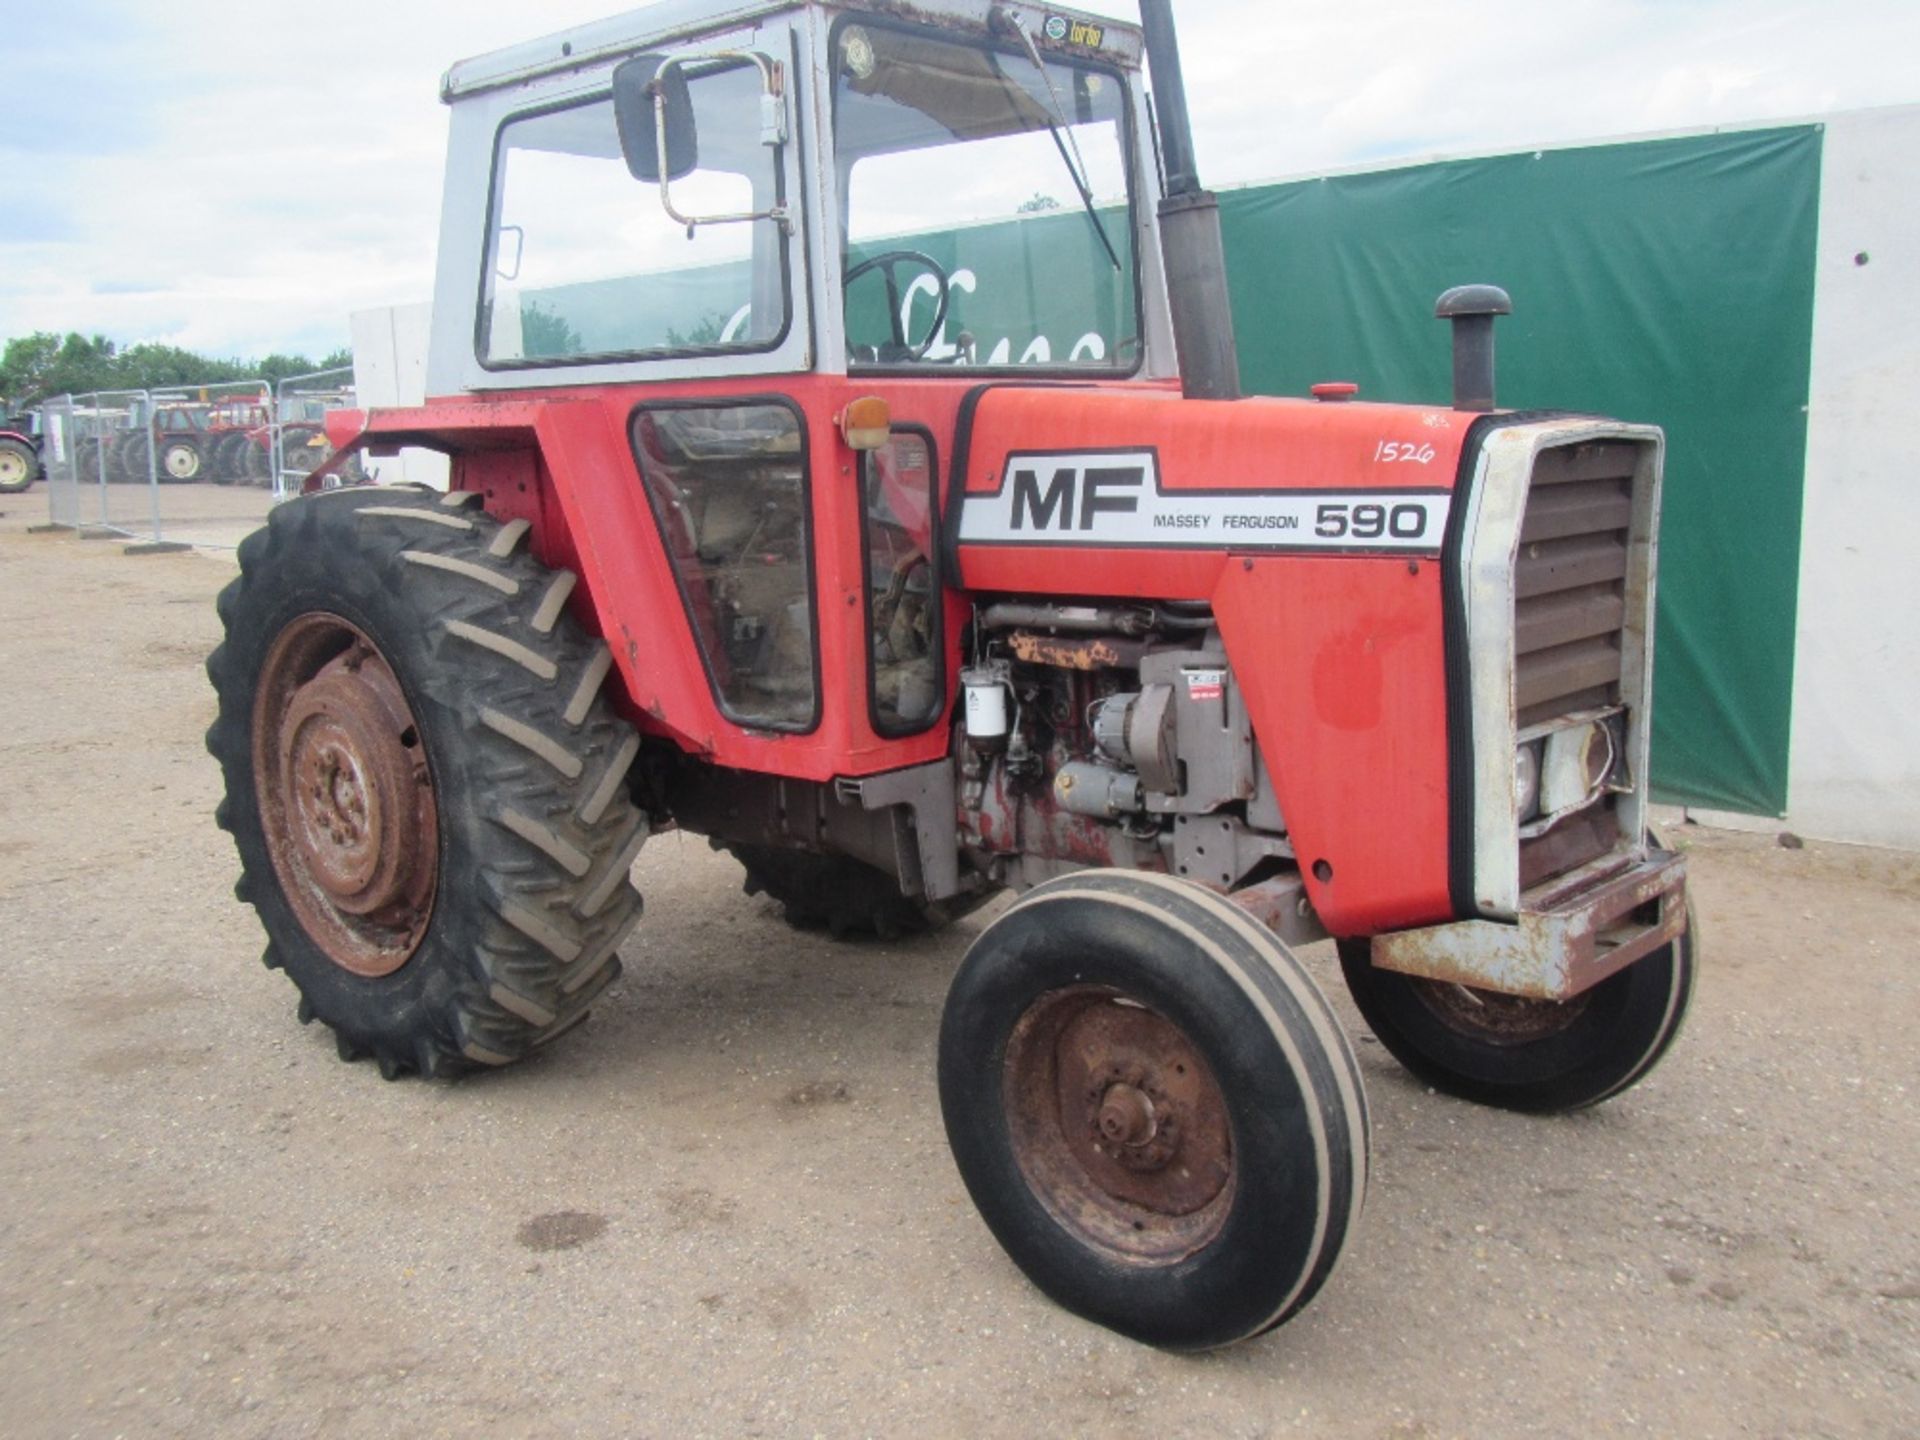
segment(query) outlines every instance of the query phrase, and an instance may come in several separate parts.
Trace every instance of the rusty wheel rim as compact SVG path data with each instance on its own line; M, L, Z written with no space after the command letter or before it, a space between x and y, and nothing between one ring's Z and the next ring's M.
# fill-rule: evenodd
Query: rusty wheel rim
M1506 1047L1534 1043L1562 1033L1586 1011L1591 994L1590 990L1567 1001L1540 1000L1510 995L1449 982L1416 979L1413 983L1416 994L1433 1015L1450 1030L1484 1044Z
M365 633L338 615L315 611L292 620L277 636L263 664L254 710L252 748L261 820L271 860L282 890L306 932L333 963L360 977L391 975L408 961L424 936L432 910L438 862L437 809L420 734L393 669Z
M1168 1265L1198 1251L1220 1233L1234 1194L1234 1152L1224 1095L1203 1057L1183 1031L1163 1016L1110 988L1082 986L1047 993L1022 1014L1008 1041L1003 1091L1015 1159L1032 1192L1060 1224L1085 1242L1131 1262Z

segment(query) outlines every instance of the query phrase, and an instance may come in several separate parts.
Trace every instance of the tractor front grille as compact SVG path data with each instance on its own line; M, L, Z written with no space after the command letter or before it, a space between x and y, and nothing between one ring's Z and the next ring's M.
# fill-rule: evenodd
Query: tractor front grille
M1597 442L1545 451L1538 457L1522 520L1515 566L1515 701L1517 726L1522 729L1565 715L1621 703L1623 629L1627 618L1627 583L1634 480L1639 447L1628 442Z
M1514 570L1515 720L1519 733L1577 714L1608 710L1623 705L1630 597L1629 586L1635 481L1643 448L1627 441L1598 441L1543 451L1536 461L1522 518ZM1521 842L1519 881L1524 890L1613 851L1622 836L1615 795L1607 794L1584 810Z

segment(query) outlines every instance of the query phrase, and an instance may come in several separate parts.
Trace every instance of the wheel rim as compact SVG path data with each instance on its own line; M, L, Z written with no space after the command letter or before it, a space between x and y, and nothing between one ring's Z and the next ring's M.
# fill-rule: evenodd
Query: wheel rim
M1591 990L1566 1001L1530 999L1448 982L1415 979L1412 988L1425 1007L1449 1030L1483 1044L1504 1047L1532 1044L1563 1033L1586 1012Z
M1196 1252L1220 1233L1234 1194L1234 1153L1224 1094L1197 1048L1177 1025L1112 989L1087 986L1048 992L1024 1012L1009 1038L1002 1090L1014 1156L1031 1190L1058 1222L1085 1242L1133 1263L1170 1264Z
M431 916L438 863L437 809L420 734L392 668L364 632L337 615L314 611L292 621L278 634L262 668L253 717L252 756L267 847L283 891L306 932L332 961L353 974L373 978L398 971L418 948Z
M20 484L28 472L26 463L23 457L11 449L0 450L0 486L15 486Z
M192 478L200 469L200 458L198 452L190 446L175 446L168 449L164 458L165 467L171 478L184 479Z

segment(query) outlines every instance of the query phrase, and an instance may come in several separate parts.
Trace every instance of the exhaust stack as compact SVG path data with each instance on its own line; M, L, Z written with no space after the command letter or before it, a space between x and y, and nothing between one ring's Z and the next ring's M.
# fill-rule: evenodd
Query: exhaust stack
M1165 173L1165 193L1157 210L1177 356L1184 394L1189 398L1238 399L1241 394L1217 200L1199 185L1170 0L1139 0Z

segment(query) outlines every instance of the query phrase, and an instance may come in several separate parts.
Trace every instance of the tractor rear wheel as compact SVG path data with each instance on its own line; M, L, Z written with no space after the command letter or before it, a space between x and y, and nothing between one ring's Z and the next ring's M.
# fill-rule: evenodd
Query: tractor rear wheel
M135 430L112 441L108 456L109 479L118 483L145 484L148 479L148 434Z
M904 896L894 878L877 868L846 856L821 854L785 847L727 842L722 847L740 861L746 871L742 889L750 897L765 895L781 904L786 922L797 929L826 929L836 940L869 937L887 940L937 931L975 909L998 892L988 890L936 902Z
M375 1057L384 1075L441 1075L513 1061L576 1023L619 970L616 948L641 912L628 872L648 829L625 784L640 741L600 694L612 656L565 613L574 575L548 570L525 552L526 522L496 523L471 492L363 489L325 493L279 506L239 550L241 574L219 597L226 638L207 661L220 709L206 740L227 782L217 820L233 834L242 865L236 895L255 906L268 937L265 964L284 969L300 992L299 1018L332 1026L343 1058Z
M248 441L244 432L236 430L220 434L213 442L208 477L217 485L230 485L245 478L245 451Z
M1171 1349L1198 1349L1233 1343L1282 1323L1306 1305L1329 1276L1361 1213L1368 1172L1368 1123L1357 1064L1327 1000L1282 942L1228 901L1181 880L1129 871L1091 870L1046 883L1023 897L979 936L956 975L941 1024L939 1092L951 1149L976 1207L1009 1255L1041 1290L1070 1310L1136 1339Z
M25 490L41 475L38 457L30 446L14 439L0 439L0 494L17 493Z
M1382 1045L1418 1079L1440 1091L1486 1105L1533 1113L1567 1112L1598 1104L1628 1089L1652 1070L1681 1031L1694 984L1694 932L1690 916L1688 928L1673 942L1569 1000L1561 1002L1522 998L1375 968L1367 940L1339 942L1341 963L1353 1001Z

